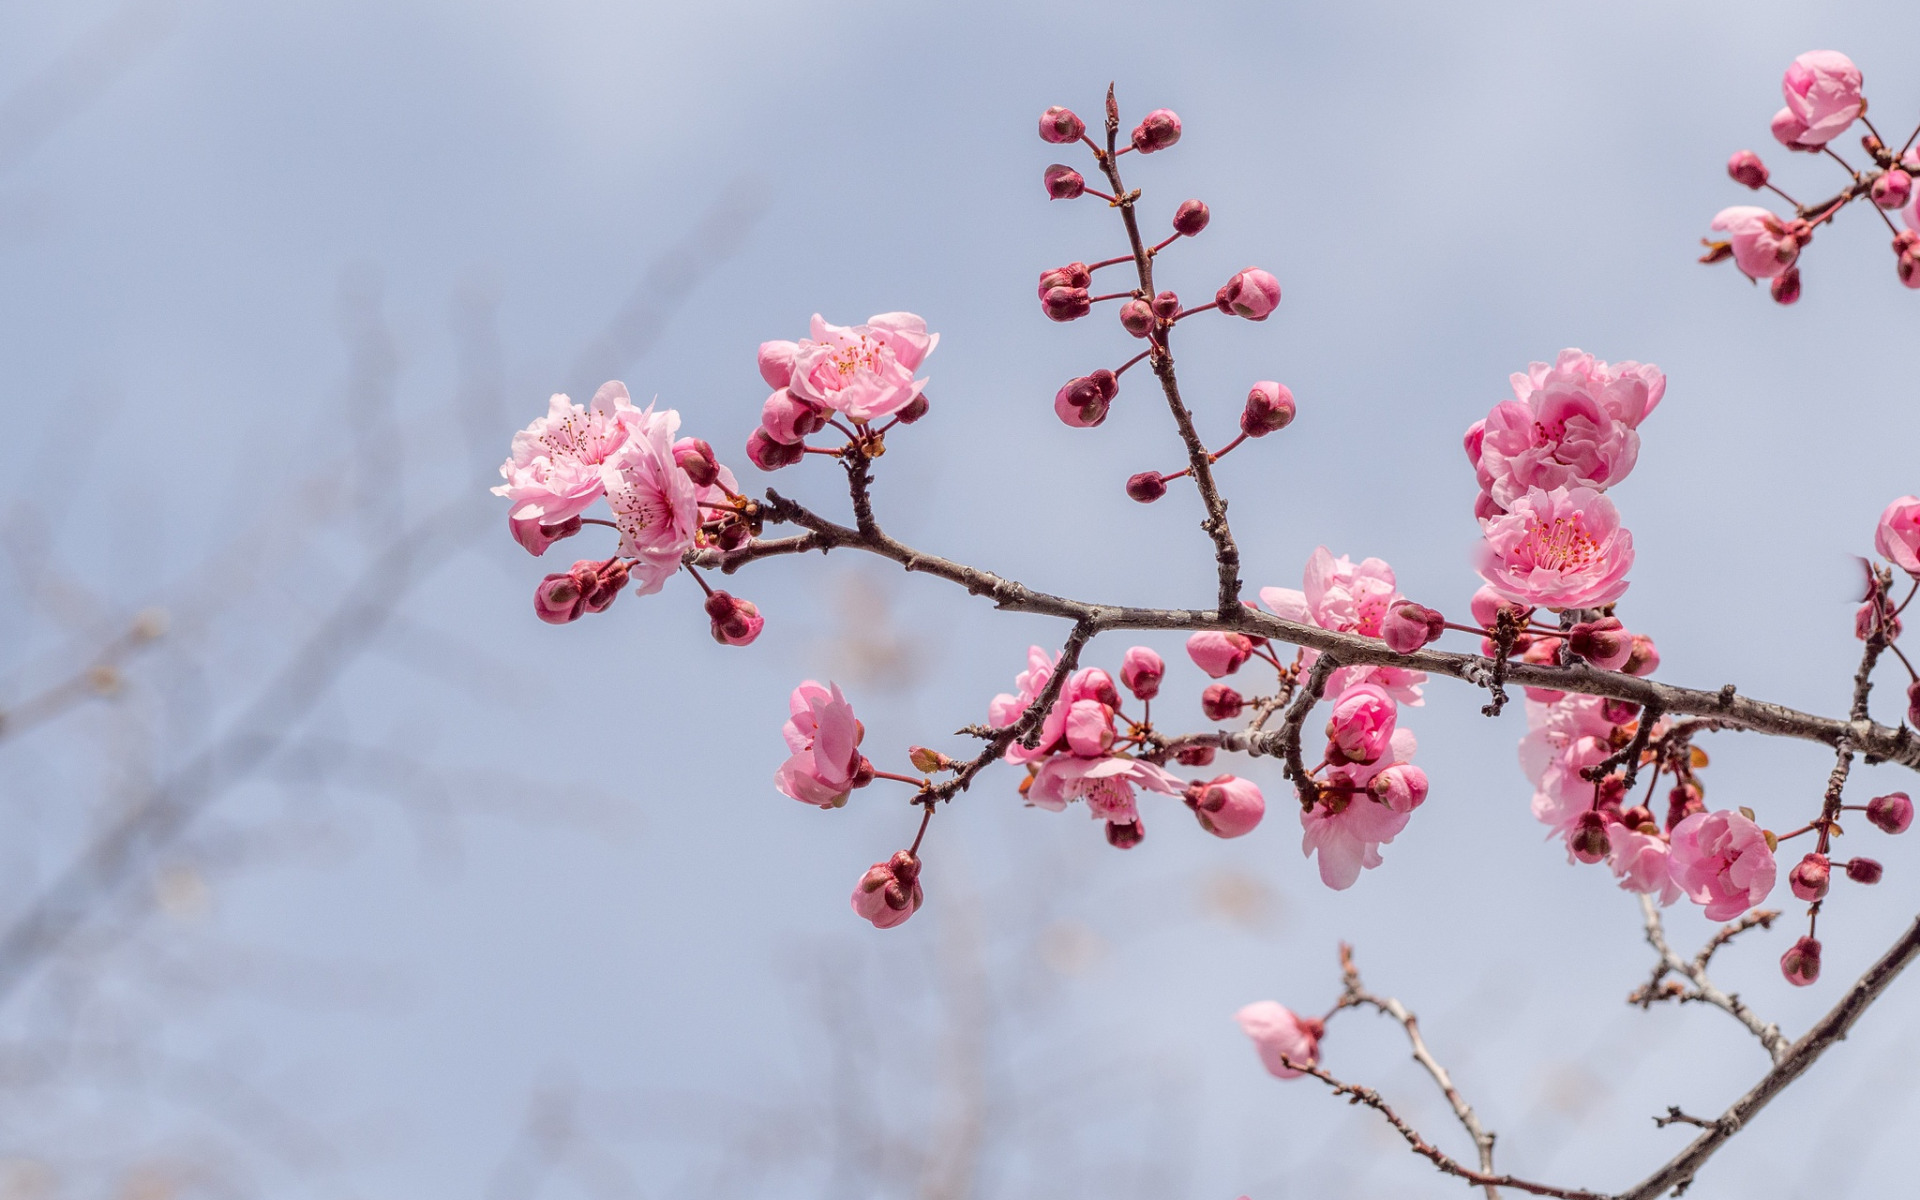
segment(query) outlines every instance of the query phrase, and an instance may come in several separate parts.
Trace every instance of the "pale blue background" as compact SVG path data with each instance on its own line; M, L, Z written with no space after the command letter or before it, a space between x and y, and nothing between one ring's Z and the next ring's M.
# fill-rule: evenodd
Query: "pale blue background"
M1390 559L1411 596L1457 613L1471 591L1472 481L1457 441L1527 363L1568 346L1661 364L1672 384L1618 501L1640 552L1624 616L1660 640L1664 677L1838 713L1855 660L1848 589L1881 505L1915 487L1913 296L1897 285L1884 226L1853 209L1808 250L1796 308L1692 259L1714 211L1749 199L1721 171L1727 153L1751 145L1796 194L1831 193L1839 168L1771 151L1778 73L1799 50L1851 52L1890 137L1920 118L1907 8L1893 4L1053 5L458 3L86 3L0 10L0 347L10 461L0 663L18 691L73 664L135 608L168 605L178 632L138 667L127 700L0 746L5 902L22 904L146 771L165 772L228 723L399 522L464 497L477 530L293 735L301 748L219 802L166 862L204 877L209 895L90 951L84 987L44 974L0 1009L7 1044L67 1046L52 1084L23 1069L0 1078L0 1165L52 1196L119 1195L133 1163L211 1162L237 1184L182 1183L178 1195L1340 1197L1458 1194L1366 1114L1260 1072L1230 1014L1260 997L1317 1009L1336 995L1335 943L1355 941L1372 985L1411 1004L1516 1172L1605 1189L1636 1180L1687 1138L1647 1120L1671 1103L1716 1113L1765 1066L1754 1043L1719 1012L1627 1010L1648 965L1632 900L1541 842L1511 750L1524 717L1480 718L1481 696L1444 681L1409 715L1434 792L1380 869L1335 895L1302 859L1274 769L1251 767L1280 810L1246 840L1220 844L1171 806L1148 810L1148 842L1122 857L1082 815L1021 810L1003 770L939 817L927 847L928 910L882 936L845 910L858 872L910 838L912 817L883 786L822 814L771 791L786 689L809 675L845 681L877 750L954 740L1057 624L995 614L946 585L812 559L768 564L737 581L769 619L752 650L714 647L687 583L562 630L535 622L526 598L542 569L506 539L486 475L553 389L584 395L609 374L675 408L739 468L761 398L756 343L903 307L938 329L930 419L891 441L878 488L883 521L909 541L1077 596L1198 606L1212 593L1191 493L1142 509L1120 494L1126 474L1180 461L1164 412L1133 379L1106 427L1070 432L1050 412L1060 381L1132 352L1108 316L1055 327L1031 298L1039 269L1119 252L1117 222L1097 203L1046 203L1034 116L1052 102L1092 114L1112 78L1130 122L1164 104L1187 122L1178 148L1127 166L1154 228L1189 194L1213 206L1210 230L1165 255L1161 280L1193 299L1252 262L1284 282L1275 319L1182 327L1181 374L1205 430L1224 438L1250 379L1286 380L1301 418L1221 467L1252 583L1293 585L1314 546ZM1708 1169L1692 1198L1888 1195L1907 1174L1920 985L1910 981ZM1878 891L1837 886L1822 985L1794 993L1776 975L1783 928L1725 954L1722 980L1797 1034L1915 911L1915 856L1864 828L1848 840L1889 863ZM1813 812L1831 760L1819 748L1718 736L1708 798L1787 829ZM1325 1048L1334 1072L1379 1086L1454 1153L1467 1148L1388 1023L1343 1016ZM986 1098L973 1190L942 1193L857 1114L885 1111L890 1137L937 1142L951 1094ZM900 688L847 656L879 596L918 671ZM527 1116L566 1103L580 1132L544 1167ZM811 462L774 482L831 507L835 472ZM990 964L975 1038L940 1036ZM55 570L104 598L96 610L51 591ZM97 1041L130 1048L93 1070L77 1051ZM1691 909L1672 922L1687 947L1709 928ZM1201 681L1183 662L1168 694L1191 697ZM1116 668L1125 639L1088 656Z

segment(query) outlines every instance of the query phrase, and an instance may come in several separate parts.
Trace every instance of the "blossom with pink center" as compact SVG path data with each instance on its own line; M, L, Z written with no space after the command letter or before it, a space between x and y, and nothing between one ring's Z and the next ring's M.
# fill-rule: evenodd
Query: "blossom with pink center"
M674 410L657 412L651 407L629 418L630 436L599 467L606 496L621 534L621 552L647 560L654 569L668 563L667 575L678 565L681 555L693 546L700 521L696 486L675 461L673 445L680 418ZM653 570L641 594L657 590L666 577Z
M1510 400L1494 407L1485 420L1478 468L1484 488L1499 508L1506 509L1530 487L1588 486L1600 491L1624 479L1636 463L1640 437L1632 425L1614 418L1584 378L1565 379L1563 375L1554 382L1561 385L1533 390L1530 404Z
M928 381L913 374L938 343L938 334L928 334L924 320L913 313L877 314L864 324L848 327L832 326L816 313L811 320L811 336L796 343L772 342L762 344L758 361L763 378L773 387L790 389L797 399L842 413L856 422L867 422L903 410L919 396Z
M1238 671L1252 655L1254 647L1252 640L1243 634L1219 631L1199 631L1189 637L1186 647L1191 659L1210 677L1220 678Z
M1847 130L1866 108L1861 93L1863 78L1861 72L1847 56L1835 51L1821 50L1799 54L1783 74L1782 89L1787 108L1798 128L1791 144L1814 148L1823 146Z
M1530 697L1525 701L1530 731L1519 743L1519 760L1523 771L1536 788L1531 807L1536 819L1563 834L1593 802L1594 786L1580 775L1581 770L1604 760L1611 752L1615 723L1608 718L1604 699L1582 695L1565 695L1548 703Z
M1336 631L1383 638L1385 617L1391 606L1405 599L1396 592L1394 572L1385 561L1370 557L1356 565L1347 555L1336 558L1323 546L1314 550L1303 573L1303 590L1271 587L1260 589L1260 603L1285 620ZM1371 682L1384 687L1400 704L1421 705L1421 688L1427 673L1395 667L1358 666L1338 668L1329 678L1325 694L1332 699L1355 684ZM1309 650L1302 655L1303 667L1311 669L1319 653Z
M1058 812L1074 799L1084 800L1092 817L1118 824L1130 824L1138 821L1134 787L1169 795L1181 795L1184 784L1162 768L1142 760L1116 755L1096 759L1060 754L1047 758L1034 776L1026 798L1030 804Z
M878 928L890 928L906 921L923 904L923 893L919 882L920 862L911 852L897 851L887 862L876 863L865 873L852 894L851 900L854 911Z
M1766 209L1755 206L1732 206L1720 211L1712 220L1710 228L1728 233L1734 258L1740 270L1754 279L1773 278L1794 265L1804 240L1804 223L1786 221Z
M1910 574L1920 577L1920 498L1909 495L1895 500L1881 514L1875 532L1875 545L1877 552Z
M1231 838L1241 836L1255 828L1264 816L1265 802L1260 789L1253 782L1227 773L1208 781L1189 784L1185 790L1185 800L1205 830L1221 838Z
M1384 689L1374 684L1361 684L1345 690L1334 704L1326 730L1329 740L1341 756L1353 763L1372 763L1388 750L1397 720L1397 705Z
M1629 360L1608 364L1577 348L1563 349L1552 364L1533 362L1525 373L1516 372L1509 377L1516 401L1535 411L1547 410L1551 396L1576 392L1591 397L1614 419L1636 429L1663 399L1667 379L1658 367Z
M517 521L533 520L550 527L579 515L605 492L601 467L626 441L642 414L632 406L625 384L612 380L599 388L588 406L574 405L564 393L551 396L548 416L537 419L513 437L510 455L500 469L505 483L491 490L511 501L510 517Z
M1030 646L1028 668L1015 677L1016 694L1000 693L989 704L989 724L995 728L1002 728L1015 723L1045 690L1058 660L1039 646ZM1063 734L1066 714L1062 705L1056 702L1044 717L1035 748L1029 749L1017 737L1008 747L1003 758L1010 763L1021 764L1039 760L1050 754Z
M1670 877L1694 902L1704 905L1706 918L1715 921L1729 921L1764 901L1776 882L1777 869L1774 857L1760 828L1739 812L1724 810L1711 813L1697 813L1682 820L1671 832Z
M1516 500L1508 513L1483 522L1484 538L1476 564L1480 574L1501 595L1516 602L1552 608L1593 607L1616 601L1630 585L1626 575L1633 562L1632 535L1621 526L1613 502L1589 487L1544 489L1533 488Z
M1235 1019L1255 1045L1264 1066L1275 1077L1283 1079L1298 1078L1303 1072L1296 1067L1317 1065L1319 1039L1324 1035L1324 1023L1316 1018L1298 1016L1275 1001L1262 1001L1245 1006L1236 1013Z
M1332 767L1327 772L1319 801L1309 810L1301 811L1303 855L1318 855L1318 869L1323 883L1336 890L1345 890L1357 880L1360 870L1375 868L1383 862L1377 847L1390 842L1408 823L1412 810L1397 811L1372 793L1371 783L1392 766L1410 762L1418 745L1411 732L1400 728L1392 737L1390 751L1371 764L1354 763Z
M1610 847L1609 864L1619 882L1620 889L1653 897L1660 906L1669 905L1680 896L1681 890L1671 877L1669 865L1669 847L1665 839L1658 835L1616 824L1608 828Z
M1122 661L1120 682L1142 701L1150 700L1158 694L1165 671L1164 659L1150 648L1136 645L1128 650Z
M829 809L844 806L862 759L857 748L865 731L837 686L808 680L799 685L790 696L790 716L782 731L792 754L775 774L775 785L783 794L802 802Z

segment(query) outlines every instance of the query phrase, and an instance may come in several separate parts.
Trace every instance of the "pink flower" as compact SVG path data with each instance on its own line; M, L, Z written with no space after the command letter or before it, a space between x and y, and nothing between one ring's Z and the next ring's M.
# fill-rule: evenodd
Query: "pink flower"
M924 320L911 313L888 313L872 316L866 324L847 327L832 326L816 313L812 318L811 337L794 344L790 360L783 343L764 343L759 354L762 374L774 388L787 387L800 399L844 414L856 422L867 422L902 410L918 397L928 380L914 378L914 372L938 343L938 334L928 334ZM779 378L782 363L787 364L787 378Z
M1276 308L1281 299L1281 287L1273 275L1261 268L1249 267L1235 274L1216 293L1216 305L1224 312L1255 321L1265 320Z
M1401 728L1393 735L1391 751L1372 764L1352 764L1329 769L1321 798L1311 810L1302 811L1303 855L1318 855L1318 867L1323 883L1336 890L1345 890L1357 880L1360 871L1381 865L1378 847L1389 842L1407 825L1412 811L1397 811L1373 797L1370 784L1390 767L1412 758L1417 743L1410 732Z
M1400 762L1389 766L1374 775L1368 784L1368 790L1374 799L1385 805L1395 813L1408 814L1425 802L1429 791L1429 781L1422 768L1405 762Z
M1394 572L1385 561L1371 557L1356 565L1346 555L1336 559L1323 545L1310 556L1303 577L1304 590L1272 587L1260 589L1260 602L1281 618L1300 624L1382 638L1385 618L1390 606L1405 599L1396 592ZM1415 706L1421 705L1421 686L1427 678L1424 672L1394 667L1359 666L1338 668L1329 679L1325 695L1333 699L1348 687L1365 682L1379 683L1399 703ZM1301 661L1308 669L1318 660L1318 652L1306 651Z
M1396 653L1409 654L1440 637L1445 627L1445 616L1437 611L1409 601L1391 605L1382 623L1382 637Z
M1397 706L1385 690L1374 684L1362 684L1346 689L1334 704L1326 732L1335 749L1351 763L1372 763L1388 750L1396 726Z
M1794 264L1804 241L1804 223L1786 221L1767 210L1756 206L1733 206L1722 210L1713 218L1710 228L1728 233L1734 258L1741 271L1754 279L1769 278L1778 275Z
M1794 141L1801 147L1821 147L1846 131L1865 109L1861 93L1863 80L1861 72L1847 56L1835 51L1822 50L1804 53L1795 58L1784 74L1782 88L1788 111L1801 128Z
M1503 597L1524 604L1556 608L1600 606L1618 599L1629 586L1625 575L1633 563L1632 535L1619 524L1618 513L1610 500L1589 487L1533 489L1515 501L1508 513L1483 522L1485 540L1479 551L1478 571Z
M555 542L577 534L581 528L580 518L574 517L557 524L545 525L535 518L520 520L509 517L510 533L523 548L536 557L541 556Z
M792 754L776 773L775 784L782 793L794 799L828 809L844 806L861 763L858 747L865 731L836 685L822 685L809 679L797 687L790 696L790 717L782 729Z
M1191 659L1210 677L1219 678L1235 673L1251 657L1254 647L1250 638L1243 634L1219 631L1201 631L1190 635L1186 647Z
M1909 495L1895 500L1881 514L1875 532L1875 548L1881 555L1910 574L1920 576L1920 498Z
M863 876L851 897L853 910L878 928L890 928L906 921L923 903L923 894L918 879L921 865L915 856L905 850L896 852L887 862L875 863Z
M1312 1066L1317 1064L1318 1041L1324 1034L1324 1023L1316 1018L1300 1017L1274 1001L1262 1001L1245 1006L1236 1013L1236 1020L1249 1038L1253 1040L1263 1064L1273 1076L1283 1079L1297 1078L1305 1072L1286 1065Z
M632 418L630 436L600 467L608 502L621 533L621 551L643 560L635 569L637 594L655 593L678 567L683 553L693 547L700 522L696 486L674 460L673 444L680 418L672 409L656 413L651 407Z
M1609 862L1622 890L1653 896L1661 906L1670 905L1680 894L1680 888L1671 877L1669 866L1669 846L1662 837L1615 824L1608 831L1611 848Z
M1764 901L1774 885L1778 868L1760 828L1740 813L1724 810L1691 815L1676 825L1671 834L1670 873L1674 882L1695 902L1705 906L1705 917L1715 921L1729 921Z
M1552 395L1576 392L1589 396L1615 420L1635 428L1657 407L1664 395L1667 380L1658 367L1629 360L1610 365L1576 348L1563 349L1553 364L1531 363L1527 372L1510 375L1516 401L1537 412L1549 410Z
M1122 660L1120 682L1139 699L1146 702L1158 694L1165 671L1165 661L1152 649L1137 645L1128 650Z
M799 398L792 390L784 387L773 391L762 407L761 428L770 439L785 445L797 444L826 425L829 415L824 406Z
M588 407L573 404L565 394L553 394L548 415L536 420L513 437L510 457L500 467L505 483L491 490L511 500L510 517L517 521L533 520L552 527L579 515L605 491L600 467L624 444L641 415L633 406L623 383L612 381L600 386Z
M1138 821L1134 790L1135 786L1166 795L1180 795L1184 789L1183 783L1155 764L1122 756L1086 758L1069 755L1053 755L1042 764L1026 794L1030 804L1058 812L1074 799L1084 800L1092 817L1118 824L1130 824Z
M1039 646L1030 646L1028 669L1016 676L1015 684L1019 694L998 694L989 704L989 724L995 728L1003 728L1014 723L1039 698L1051 678L1056 660ZM1020 764L1039 760L1049 755L1063 734L1066 714L1061 704L1057 702L1044 717L1035 749L1029 749L1016 738L1004 754L1004 761Z
M1593 784L1580 776L1581 769L1598 764L1610 754L1615 725L1606 715L1604 699L1580 695L1566 695L1547 703L1529 697L1526 706L1530 732L1518 743L1521 769L1536 787L1531 809L1536 819L1563 834L1593 801Z
M1483 487L1503 511L1529 488L1587 486L1601 491L1625 478L1636 462L1640 442L1635 426L1664 391L1664 377L1654 368L1622 363L1622 369L1637 368L1635 372L1617 378L1614 368L1576 350L1568 350L1539 379L1515 377L1516 392L1525 391L1526 399L1497 404L1482 424L1481 450L1475 466Z
M1782 956L1780 963L1783 976L1794 986L1808 986L1817 981L1820 973L1822 943L1810 936L1801 936Z
M1219 776L1210 781L1190 783L1185 790L1185 800L1205 830L1221 838L1234 838L1249 832L1259 824L1265 812L1264 796L1253 782L1229 774Z

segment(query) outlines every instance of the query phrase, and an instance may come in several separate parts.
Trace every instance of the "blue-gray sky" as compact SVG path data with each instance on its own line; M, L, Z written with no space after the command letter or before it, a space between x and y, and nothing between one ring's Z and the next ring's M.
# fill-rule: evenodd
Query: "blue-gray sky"
M1050 413L1059 382L1131 352L1110 319L1050 325L1032 300L1038 270L1119 252L1105 206L1045 202L1035 115L1056 102L1093 114L1110 78L1129 117L1171 106L1187 126L1176 149L1128 164L1150 225L1191 194L1212 205L1212 227L1163 258L1162 282L1198 297L1248 263L1273 269L1286 291L1275 319L1182 327L1181 374L1204 428L1224 435L1252 378L1287 381L1301 418L1221 467L1252 584L1294 585L1312 548L1388 558L1409 595L1454 612L1472 591L1473 481L1457 441L1527 364L1568 346L1660 364L1671 384L1618 501L1640 553L1623 616L1660 641L1664 677L1837 713L1852 673L1851 568L1886 500L1917 489L1911 461L1913 307L1871 214L1850 210L1806 252L1804 300L1782 310L1732 272L1692 262L1712 213L1749 197L1722 173L1728 152L1755 147L1796 195L1831 192L1838 167L1773 152L1766 125L1793 54L1832 46L1860 62L1883 133L1920 121L1920 81L1896 51L1911 17L1896 5L1098 5L231 3L17 5L0 14L0 343L16 467L4 498L63 571L112 598L113 612L167 604L182 626L179 697L140 754L163 767L223 725L394 522L468 497L481 523L499 520L484 477L552 390L584 396L612 370L735 462L763 397L753 347L829 320L909 308L937 329L930 418L889 444L880 515L902 538L1060 592L1111 600L1204 604L1211 561L1188 493L1143 509L1119 492L1126 474L1179 461L1164 412L1131 387L1101 430L1068 431ZM928 847L926 914L883 936L854 923L845 896L861 869L911 837L911 814L878 788L820 814L771 791L787 688L855 667L843 641L871 624L875 589L919 665L911 688L848 682L874 748L949 744L1057 624L995 614L946 586L809 558L742 574L769 627L749 651L715 648L687 581L561 630L536 623L526 599L541 570L500 532L437 567L394 628L300 727L313 753L352 744L430 767L458 800L519 815L460 821L457 861L427 853L382 769L315 801L297 759L221 802L209 828L277 828L322 803L344 844L216 881L210 912L160 941L213 962L245 952L356 964L374 998L334 1005L242 986L186 1010L152 998L154 1036L177 1053L235 1056L352 1151L324 1170L280 1162L276 1195L469 1195L497 1184L532 1094L561 1080L621 1101L613 1150L645 1196L681 1194L752 1125L802 1128L833 1096L813 981L820 961L878 973L864 1004L882 1015L927 989L887 986L964 927L1007 956L1043 923L1104 948L1008 1020L1032 1026L1014 1064L1054 1155L998 1161L980 1196L1097 1191L1102 1163L1151 1158L1173 1196L1444 1195L1451 1187L1314 1085L1265 1078L1229 1017L1253 998L1316 1008L1336 995L1335 943L1354 940L1373 984L1414 1006L1516 1170L1597 1188L1627 1184L1683 1142L1646 1119L1671 1103L1717 1112L1765 1063L1721 1013L1628 1011L1619 1001L1646 974L1633 901L1541 841L1512 752L1523 716L1484 721L1468 689L1438 682L1412 714L1434 795L1353 891L1321 889L1283 811L1242 842L1216 843L1177 810L1148 812L1149 841L1120 856L1082 815L1024 811L1000 772L939 817ZM1897 993L1703 1176L1692 1196L1876 1195L1901 1167L1911 1092L1881 1068L1912 1061L1914 1000ZM1904 845L1885 846L1887 882L1829 906L1827 982L1799 993L1779 982L1780 929L1728 954L1725 981L1796 1033L1903 923L1917 893ZM13 898L63 863L91 819L48 805L59 789L109 805L85 721L4 748ZM1812 810L1829 765L1819 749L1721 735L1708 798L1786 828ZM1390 1026L1347 1016L1326 1049L1336 1072L1383 1086L1459 1150ZM87 634L24 604L42 569L15 554L2 666L23 672L82 653ZM1257 929L1223 923L1203 899L1222 878L1259 881L1280 914ZM248 531L246 599L217 607L205 565ZM903 1036L908 1098L939 1076L938 1040ZM197 1118L165 1096L127 1120L152 1138ZM812 1167L772 1170L767 1195L834 1195ZM834 505L834 471L807 464L777 483ZM615 1194L579 1170L541 1195ZM1691 910L1672 921L1689 944L1708 928ZM1169 694L1199 690L1183 663Z

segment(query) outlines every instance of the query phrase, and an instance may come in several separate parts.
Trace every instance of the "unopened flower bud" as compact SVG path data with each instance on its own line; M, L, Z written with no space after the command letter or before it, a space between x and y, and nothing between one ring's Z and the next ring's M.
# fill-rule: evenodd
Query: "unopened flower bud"
M706 610L711 620L711 632L715 640L724 645L744 646L752 643L759 635L766 622L752 602L735 598L724 592L716 592L707 600Z
M1152 310L1155 316L1163 320L1170 320L1179 314L1181 310L1180 300L1177 294L1170 290L1157 293L1152 302Z
M1216 748L1210 745L1196 745L1182 748L1175 753L1176 760L1183 766L1202 767L1209 765L1215 760Z
M1388 767L1375 776L1367 787L1375 799L1396 813L1408 813L1423 804L1429 792L1429 781L1423 769L1410 763L1399 763Z
M1116 385L1103 386L1100 376L1104 375L1109 382L1114 378L1112 372L1103 370L1090 376L1077 377L1069 381L1056 393L1055 406L1056 413L1064 423L1076 427L1090 427L1100 425L1106 418Z
M1189 237L1195 236L1207 226L1210 220L1210 210L1205 203L1197 199L1187 199L1177 208L1172 221L1173 228L1179 234Z
M919 862L910 852L898 851L886 862L874 864L862 877L852 895L852 906L857 913L878 928L889 928L905 922L923 904L923 893L918 881Z
M1728 159L1727 168L1729 176L1737 182L1751 189L1757 190L1767 184L1769 172L1758 155L1749 150L1741 150Z
M915 423L927 415L930 409L930 402L923 391L914 397L909 403L897 412L896 418L899 423L909 425Z
M1582 863L1591 864L1599 862L1606 858L1611 848L1605 821L1600 813L1589 810L1581 814L1568 836L1568 847L1573 856Z
M1390 606L1382 621L1382 637L1396 653L1409 654L1437 639L1444 632L1445 617L1437 611L1410 601L1404 601Z
M1849 879L1860 884L1869 885L1877 884L1883 878L1884 868L1877 860L1865 857L1855 857L1846 863L1844 869Z
M908 754L909 760L916 769L926 773L946 770L955 765L952 759L941 752L926 747L914 745L909 747Z
M608 608L628 581L629 572L625 562L615 559L604 563L587 560L576 562L570 572L581 592L581 604L584 612L597 613Z
M733 521L721 526L716 538L719 548L723 550L734 550L745 544L753 538L752 528L743 522Z
M541 556L555 542L576 535L582 527L582 519L576 515L563 522L552 525L543 525L537 518L521 519L509 518L510 531L516 542L534 556Z
M1820 972L1821 942L1810 936L1802 936L1783 955L1780 961L1782 974L1791 985L1803 987L1817 982Z
M1051 268L1040 273L1037 294L1043 300L1048 291L1058 287L1077 288L1088 288L1092 282L1090 270L1083 263L1073 262L1060 267Z
M1249 267L1235 274L1216 293L1216 304L1222 311L1251 320L1265 320L1281 301L1281 288L1276 278L1263 269Z
M1620 815L1621 823L1631 830L1646 833L1658 833L1658 827L1654 822L1652 811L1643 805L1636 805L1623 811Z
M1397 704L1385 690L1376 684L1366 683L1348 687L1333 704L1325 732L1331 744L1330 754L1334 750L1348 762L1365 764L1377 761L1389 752L1397 721Z
M763 427L753 431L747 442L746 451L749 460L760 470L770 472L798 462L805 456L804 446L797 442L791 444L779 442L769 435Z
M1132 132L1131 143L1134 149L1143 154L1151 153L1173 146L1181 137L1181 123L1176 114L1167 109L1156 109L1149 113Z
M1636 633L1632 635L1632 648L1627 661L1621 669L1626 673L1636 676L1650 675L1659 666L1660 658L1655 644L1651 638L1645 635Z
M1120 681L1138 700L1147 701L1158 695L1165 671L1165 664L1160 655L1148 647L1134 646L1127 651L1122 661Z
M1896 245L1896 266L1897 276L1903 285L1911 289L1920 289L1920 246L1910 243L1903 247Z
M1152 332L1156 324L1156 319L1152 306L1146 301L1136 297L1126 301L1120 306L1119 315L1120 322L1125 330L1134 337L1145 337Z
M1912 194L1912 178L1906 171L1896 168L1884 172L1870 187L1870 196L1874 204L1882 209L1893 210L1904 208Z
M698 488L710 486L718 480L718 464L710 444L701 439L688 437L673 443L673 454L675 463Z
M761 428L771 440L785 444L797 444L826 425L829 415L825 407L801 398L788 389L782 388L771 393L763 405L761 417Z
M1504 599L1488 585L1482 585L1474 594L1470 603L1470 610L1476 624L1491 630L1496 629L1499 613L1503 608L1513 614L1517 627L1523 626L1533 613L1533 608Z
M1076 199L1085 193L1085 180L1081 173L1072 167L1062 164L1052 164L1046 168L1043 174L1043 183L1050 199Z
M1771 295L1776 302L1783 305L1790 305L1798 301L1801 294L1801 281L1798 266L1788 268L1773 279L1770 288Z
M1905 792L1896 792L1870 799L1865 814L1870 823L1888 834L1899 834L1905 832L1912 824L1915 812L1913 802Z
M582 590L579 583L570 572L547 575L536 589L535 600L536 613L542 621L552 624L566 624L578 619L586 611L582 602Z
M1920 679L1910 684L1907 690L1907 696L1909 704L1907 716L1907 724L1920 730Z
M1075 288L1057 287L1048 290L1042 297L1043 311L1048 318L1057 322L1067 322L1086 316L1092 306L1087 288Z
M1110 845L1117 849L1126 850L1138 845L1144 838L1143 824L1138 819L1127 823L1108 822L1105 828L1106 838Z
M1284 428L1292 422L1297 411L1291 390L1276 381L1258 381L1250 389L1240 420L1241 429L1250 437L1261 437Z
M1222 631L1201 631L1190 635L1185 647L1191 659L1210 677L1218 679L1236 672L1251 656L1255 647L1251 639L1242 634Z
M1668 811L1664 827L1670 833L1685 817L1705 812L1703 796L1698 785L1692 782L1683 782L1670 790Z
M1212 684L1202 692L1201 705L1203 712L1210 721L1225 721L1235 719L1244 711L1245 700L1236 690L1225 684Z
M1823 897L1829 889L1830 871L1830 860L1826 855L1816 852L1809 852L1789 873L1789 882L1792 893L1803 901L1816 901Z
M1624 666L1631 656L1633 648L1632 636L1622 628L1620 620L1613 617L1603 617L1596 620L1576 623L1569 632L1568 643L1573 654L1604 670L1618 670Z
M1042 140L1054 144L1064 144L1078 141L1084 136L1086 127L1082 119L1069 109L1061 106L1052 106L1045 110L1039 119L1039 133Z
M1252 782L1229 774L1219 776L1210 781L1189 783L1184 795L1185 801L1205 830L1221 838L1231 838L1241 836L1255 828L1264 816L1265 802L1260 789Z
M852 788L863 788L869 786L877 776L877 770L869 758L863 755L858 755L850 780ZM861 725L860 728L862 735L865 727Z
M1168 489L1163 476L1155 471L1145 471L1129 477L1126 483L1126 492L1130 498L1142 503L1152 503L1165 495Z
M718 622L730 619L734 613L737 602L731 594L725 591L716 591L705 598L703 607L710 620Z

